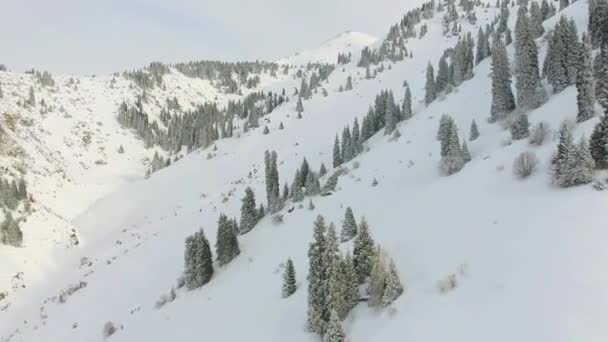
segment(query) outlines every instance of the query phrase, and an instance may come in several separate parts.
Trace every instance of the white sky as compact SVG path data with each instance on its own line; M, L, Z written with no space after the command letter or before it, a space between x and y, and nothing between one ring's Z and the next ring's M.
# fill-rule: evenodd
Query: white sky
M396 22L407 9L414 7L421 0L0 0L0 64L6 64L10 70L21 71L32 67L57 73L87 74L92 73L106 73L143 66L151 61L173 62L203 59L240 60L273 59L288 55L307 47L314 47L335 35L346 30L361 31L380 37L386 34L390 25Z

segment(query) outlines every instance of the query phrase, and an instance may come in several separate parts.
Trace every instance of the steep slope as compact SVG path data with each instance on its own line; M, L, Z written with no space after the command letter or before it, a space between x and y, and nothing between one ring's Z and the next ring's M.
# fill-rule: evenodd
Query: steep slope
M489 59L477 65L474 78L463 83L452 93L426 107L420 103L424 96L424 71L428 60L435 62L444 50L457 40L442 36L440 15L431 21L426 38L409 42L415 57L394 65L371 80L364 80L355 60L329 78L330 97L315 96L304 104L303 119L296 119L294 101L277 109L266 119L271 132L264 136L259 128L236 138L217 141L215 151L196 151L146 180L139 180L102 199L73 221L82 231L84 244L75 255L57 258L57 269L47 282L22 291L20 308L13 308L0 332L9 341L102 341L102 326L109 320L121 327L110 339L114 341L156 341L202 338L215 341L318 341L318 337L305 331L307 251L313 219L320 214L339 225L347 205L352 207L357 218L364 214L371 224L373 237L396 261L407 292L389 310L375 311L360 303L344 323L350 341L420 340L425 341L453 340L546 341L602 341L608 332L604 318L608 292L603 285L607 279L601 267L607 261L605 219L596 215L608 202L603 194L586 187L565 190L553 187L548 173L555 142L532 148L525 140L506 145L509 133L486 121L490 106ZM356 117L361 118L379 90L387 88L401 95L403 78L410 83L416 105L414 117L398 126L401 136L396 142L379 133L367 143L370 150L346 165L348 172L339 179L339 191L328 197L313 197L314 211L297 205L292 213L284 211L284 222L276 225L270 216L263 219L251 233L240 237L242 254L227 266L217 269L211 283L190 293L180 289L176 300L157 310L154 302L173 287L183 268L183 238L202 227L213 246L218 213L237 216L245 186L252 186L259 201L264 197L263 152L269 148L278 152L281 183L289 182L304 156L315 170L323 162L329 167L334 134ZM442 113L452 114L463 138L472 119L478 122L482 136L469 145L473 159L461 172L449 177L439 174L439 145L435 138L438 120ZM531 122L547 121L554 130L565 119L576 117L575 90L572 86L529 114ZM541 162L537 174L523 182L512 177L511 167L514 157L524 150L534 150ZM298 291L289 299L280 299L282 263L289 257L294 260L298 282ZM574 17L581 32L586 28L587 2L577 1L561 13ZM436 284L452 273L457 274L458 285L452 292L440 293ZM61 303L53 296L80 280L88 284ZM349 74L355 75L354 90L340 93L336 90ZM576 127L576 135L589 134L597 118ZM477 12L481 25L494 18L494 8ZM477 31L472 25L463 25L463 31ZM557 17L544 24L551 29ZM286 129L276 129L281 121ZM379 185L370 186L375 177Z

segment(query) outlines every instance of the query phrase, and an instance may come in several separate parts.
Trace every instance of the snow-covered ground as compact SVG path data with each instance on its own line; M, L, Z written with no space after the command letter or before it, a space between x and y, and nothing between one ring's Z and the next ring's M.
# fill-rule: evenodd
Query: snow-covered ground
M498 125L487 123L490 105L490 59L476 66L475 77L427 107L423 103L426 62L436 63L445 48L453 46L458 38L442 36L441 15L434 16L424 39L410 39L407 44L415 57L395 64L371 80L363 80L364 70L356 67L357 57L329 77L327 98L317 94L304 103L303 119L296 119L294 100L265 116L270 133L263 136L261 128L216 143L217 151L198 150L144 180L142 158L152 156L132 134L119 128L114 119L117 101L129 94L128 81L120 81L121 96L102 93L104 78L82 80L77 94L90 104L65 108L68 113L90 109L91 113L70 120L57 113L36 119L49 133L39 145L60 153L60 164L42 163L44 152L27 151L34 158L28 178L40 202L77 228L82 243L67 254L56 248L36 252L27 238L25 251L45 256L42 266L30 266L28 287L10 295L11 306L0 313L0 341L102 341L102 326L110 320L121 328L109 339L113 341L154 341L202 339L212 341L318 341L319 337L305 331L307 249L312 237L312 221L320 214L339 225L347 205L352 207L357 218L367 217L374 238L396 262L406 291L390 309L377 311L360 303L344 322L349 341L603 341L608 334L606 274L602 268L608 261L606 222L599 214L608 203L603 193L586 186L565 190L552 185L549 167L557 139L536 148L524 140L506 144L511 136ZM154 303L172 288L182 271L184 238L202 227L213 246L219 213L238 217L244 189L251 185L258 201L265 200L263 154L269 148L278 152L280 184L290 183L304 156L316 171L322 162L330 168L334 135L357 116L360 121L381 89L390 89L401 99L404 79L412 86L415 117L397 126L402 136L394 142L381 132L368 141L369 150L345 165L349 171L339 179L339 191L330 196L312 198L316 209L307 209L308 199L291 213L284 211L284 223L276 224L267 216L249 234L239 237L242 254L227 266L217 269L211 283L191 292L179 290L175 301L157 310ZM461 138L467 137L471 120L476 119L482 136L468 145L473 158L460 173L447 177L439 174L439 144L435 137L440 115L453 115ZM562 121L576 118L576 90L571 86L528 115L532 124L546 120L555 131ZM83 121L105 141L87 148L65 148L62 138L78 121ZM540 158L539 172L523 182L513 177L512 162L519 153L530 150ZM281 298L282 264L292 257L297 273L298 291L286 300ZM210 99L217 95L202 82L172 75L185 94L204 93ZM574 18L581 32L587 28L587 1L579 0L560 13ZM458 285L452 292L440 293L438 283L452 273L457 274ZM290 77L265 82L270 90L296 86L298 81ZM490 22L497 13L494 7L478 11L478 26ZM81 280L87 284L61 303L56 296ZM64 168L68 181L40 172L50 165ZM576 135L589 135L597 118L576 126ZM30 76L0 73L5 95L10 81ZM347 92L336 92L350 74L355 88ZM285 63L301 65L304 52ZM477 27L463 23L463 31L477 33ZM103 156L109 164L97 167L94 161ZM122 143L127 153L119 156L114 149ZM553 28L558 16L545 22L545 28ZM537 41L543 58L546 44L541 38ZM356 34L353 46L367 40ZM516 9L511 10L510 27L514 24ZM24 229L34 225L37 211ZM338 55L321 51L316 56ZM17 93L27 95L27 87ZM286 129L277 130L281 121Z

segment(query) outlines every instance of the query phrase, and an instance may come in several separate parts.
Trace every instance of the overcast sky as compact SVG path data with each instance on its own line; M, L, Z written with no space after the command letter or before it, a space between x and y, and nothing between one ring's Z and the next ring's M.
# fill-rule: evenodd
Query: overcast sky
M32 67L57 73L89 74L94 73L106 73L139 67L152 61L174 62L202 59L242 60L265 59L269 60L291 54L303 48L314 47L338 33L348 30L365 32L378 37L385 35L390 25L399 19L411 0L29 0L0 0L2 11L0 19L0 64L6 64L9 69L19 71Z

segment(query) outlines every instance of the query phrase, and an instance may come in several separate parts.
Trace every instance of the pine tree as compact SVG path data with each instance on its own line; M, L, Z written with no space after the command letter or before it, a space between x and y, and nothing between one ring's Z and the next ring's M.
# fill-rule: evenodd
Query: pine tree
M343 274L341 271L341 264L335 227L333 223L330 223L327 232L326 247L322 265L326 268L326 274L328 275L327 284L327 297L326 310L323 316L324 320L329 321L329 314L331 311L335 311L339 317L344 317L348 309L348 304L345 297L346 289L343 278Z
M435 94L439 94L445 90L449 82L449 67L445 55L440 58L439 62L437 74L435 81Z
M219 266L222 266L227 264L240 254L240 250L237 237L234 231L234 228L231 222L225 214L220 214L218 221L218 225L216 247L216 256Z
M29 91L28 99L26 102L27 105L31 107L34 107L36 103L35 95L33 87L30 86Z
M515 140L520 140L529 137L529 128L530 124L528 118L526 114L521 114L513 121L510 127L512 139Z
M549 39L547 54L543 66L543 75L545 75L552 86L554 93L558 93L576 82L577 75L579 48L578 35L576 30L576 26L573 20L569 20L563 15L556 25Z
M323 177L327 172L326 168L323 162L320 167L319 174L320 177Z
M378 307L382 305L382 298L385 291L386 281L387 272L384 259L385 259L383 251L379 247L374 255L373 260L370 283L370 297L368 302L370 306L374 307Z
M493 47L492 54L492 90L491 121L494 122L504 119L506 115L515 109L515 102L511 87L511 76L507 54L505 47L499 40Z
M412 107L412 97L411 92L409 87L410 86L406 87L405 94L403 102L402 110L402 114L403 120L407 120L411 118L413 116Z
M451 175L461 170L464 165L464 161L463 154L461 150L461 146L459 140L456 126L453 124L447 141L445 155L441 160L441 168L447 175Z
M434 71L432 65L431 66L430 61L427 66L426 78L425 93L425 102L427 105L434 101L436 97L436 92L435 94L436 88L435 82Z
M576 186L588 183L593 180L595 166L594 159L590 153L590 150L585 139L581 138L580 142L577 146L573 142L572 134L565 124L560 131L560 138L558 146L558 152L554 162L555 177L558 184L562 187L567 187Z
M538 62L538 51L535 43L530 21L525 11L520 10L515 29L515 47L516 51L515 56L515 68L517 99L517 104L524 109L534 109L539 107L545 101L545 96L540 81Z
M351 136L351 145L352 149L353 157L357 156L358 154L362 152L361 134L359 125L358 120L359 119L355 118L353 124Z
M353 156L352 141L351 142L350 130L348 126L343 129L342 138L342 143L341 150L342 154L341 158L343 162L347 162L351 160L352 160Z
M186 287L191 290L202 286L210 281L214 273L212 261L212 256L208 240L206 238L203 231L201 230L186 238L185 261L185 268L184 272Z
M478 64L490 55L490 51L486 50L487 44L486 46L487 37L484 32L482 27L480 27L478 33L478 34L477 48L475 61L477 65Z
M333 311L330 314L330 319L328 324L327 329L323 336L323 342L344 342L345 336L340 318L337 312Z
M469 140L472 141L476 140L480 135L477 125L475 121L476 120L472 120L470 130L470 136Z
M256 209L256 205L255 196L252 189L248 186L245 191L245 196L242 200L240 225L240 234L245 234L249 232L256 225L258 221L258 212Z
M359 284L363 284L371 274L371 270L373 265L373 260L375 252L375 244L370 234L369 226L365 218L362 218L358 228L358 234L357 234L354 242L353 259L354 268L357 275L357 280Z
M327 193L335 191L338 181L339 174L336 172L329 177L328 178L322 189L322 193Z
M606 110L608 110L608 42L602 45L600 53L596 58L594 64L596 66L595 75L596 79L595 92L596 98L599 104ZM600 1L602 0L595 0ZM607 24L608 26L608 19Z
M388 306L394 302L403 292L404 290L400 280L399 275L393 260L391 260L389 266L386 278L386 284L384 292L382 298L382 302L384 306Z
M299 115L300 114L304 111L304 108L302 102L302 98L300 97L299 96L296 105L296 113L297 111Z
M532 34L534 38L538 38L542 36L544 32L544 28L542 24L544 20L542 16L541 7L536 0L531 2L530 9L530 29Z
M337 134L336 134L333 152L333 167L335 168L339 166L343 163L342 157L342 153L340 149L340 142Z
M594 105L595 101L594 92L594 86L591 53L591 44L589 38L586 34L583 34L580 55L580 65L578 69L576 85L577 91L577 105L578 107L577 122L582 122L587 120L594 116Z
M296 278L295 269L292 260L289 258L287 261L284 273L283 272L283 277L282 298L286 298L292 295L296 290Z
M352 77L349 75L347 78L346 85L344 89L347 91L352 90L353 88L352 81Z
M290 193L291 193L292 201L295 203L301 202L304 198L304 195L302 189L302 185L301 174L300 170L296 170Z
M326 304L327 288L326 284L327 278L326 269L323 262L327 243L326 240L326 232L327 228L323 217L320 214L314 222L313 231L313 241L309 246L308 255L309 261L308 284L308 326L311 331L322 334L325 328L325 324L322 318L323 313L326 309Z
M349 250L344 258L342 263L344 270L344 274L345 294L346 298L347 309L350 310L356 306L359 300L359 284L356 271L354 265L353 257L351 255Z
M603 169L608 168L608 109L602 117L599 123L595 127L591 135L590 140L590 151L591 155L595 162L596 167L599 169Z
M0 241L2 244L9 245L15 247L21 247L23 239L23 234L19 226L18 222L14 220L10 211L6 211L5 218L0 227Z
M347 207L342 227L341 236L341 241L346 242L350 240L356 236L357 232L357 224L351 207Z

